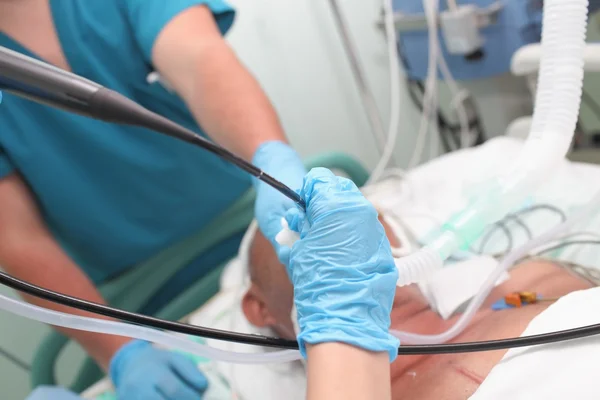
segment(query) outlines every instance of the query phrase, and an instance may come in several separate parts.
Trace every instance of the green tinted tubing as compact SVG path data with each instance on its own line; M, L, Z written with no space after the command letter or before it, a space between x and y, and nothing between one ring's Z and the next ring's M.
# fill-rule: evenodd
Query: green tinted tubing
M460 218L460 214L454 217L453 217L447 222L442 225L442 232L453 232L457 236L459 243L459 249L463 251L468 251L473 243L478 240L481 235L484 231L487 224L479 218L476 218L480 221L471 221L462 228L457 228L456 223Z

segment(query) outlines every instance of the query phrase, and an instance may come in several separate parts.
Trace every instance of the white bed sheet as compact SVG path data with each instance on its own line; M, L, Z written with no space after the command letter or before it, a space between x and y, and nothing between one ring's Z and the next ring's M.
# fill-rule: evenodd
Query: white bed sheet
M511 349L493 369L474 395L469 398L473 400L490 400L503 399L520 400L543 399L571 399L590 400L600 398L600 392L596 360L600 359L600 337L596 336L583 339L526 348ZM598 312L600 305L600 287L572 293L562 298L531 321L522 336L539 334L600 323Z
M514 160L521 150L523 143L519 138L498 137L477 148L459 151L436 159L412 171L404 181L390 179L364 191L377 207L385 212L394 214L401 219L417 238L423 240L430 232L453 214L465 207L477 188L481 188L485 181ZM565 160L549 181L541 185L532 195L528 201L530 205L543 203L553 205L568 214L588 201L600 188L600 166L570 162ZM597 246L573 246L552 255L589 266L600 267L600 259L596 255ZM548 211L537 211L522 218L535 236L560 222L560 216ZM484 249L486 253L495 253L505 251L507 243L506 236L498 229ZM600 235L600 213L576 227L574 231L589 231ZM516 246L527 241L527 233L514 224L509 226ZM475 243L475 249L479 249L479 243Z

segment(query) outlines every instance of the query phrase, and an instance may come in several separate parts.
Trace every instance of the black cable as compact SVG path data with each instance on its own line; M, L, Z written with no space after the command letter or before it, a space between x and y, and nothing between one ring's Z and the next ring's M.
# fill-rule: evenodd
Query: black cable
M500 228L505 234L507 238L507 247L505 253L509 252L513 249L514 245L513 237L510 231L504 223L503 221L499 221L493 225L495 226L487 232L482 239L480 245L479 254L483 254L486 246L489 241L493 236L493 233L497 230L493 228Z
M10 353L4 349L0 347L0 355L3 356L10 362L14 365L27 372L28 373L30 373L31 369L31 367L23 361Z
M240 343L287 349L298 349L297 341L231 332L179 323L142 315L87 301L45 289L11 276L0 271L0 283L33 296L85 311L96 313L134 323L191 335ZM421 355L488 351L546 344L587 337L600 334L600 324L549 333L516 338L487 341L429 345L413 345L401 346L398 350L399 355L421 354Z
M256 335L238 333L203 327L165 320L119 309L77 298L40 287L12 276L0 271L0 283L11 288L36 297L69 307L137 324L195 336L240 343L288 349L297 349L299 344L295 341Z
M560 216L562 222L566 221L567 217L564 211L557 207L550 204L536 204L525 209L512 213L512 215L521 215L530 213L534 211L543 210L547 210L552 211Z
M508 214L505 218L505 220L513 221L514 222L521 227L526 234L529 240L530 238L530 241L533 237L533 234L531 230L522 220L518 215L512 214Z
M600 335L600 324L593 324L593 325L542 334L533 335L515 338L473 342L456 343L452 344L410 346L401 346L398 351L398 355L414 355L451 354L501 350L555 343L584 338L593 336Z
M497 229L501 229L508 239L510 244L507 248L507 250L504 254L511 250L513 246L513 237L505 223L509 221L513 221L519 225L525 232L529 239L533 238L533 233L530 228L526 225L520 217L521 216L540 210L546 210L551 211L560 216L563 223L566 219L566 214L559 208L550 204L541 203L534 205L522 210L509 214L498 223L494 224L490 230L483 236L479 250L479 254L483 254L485 248Z

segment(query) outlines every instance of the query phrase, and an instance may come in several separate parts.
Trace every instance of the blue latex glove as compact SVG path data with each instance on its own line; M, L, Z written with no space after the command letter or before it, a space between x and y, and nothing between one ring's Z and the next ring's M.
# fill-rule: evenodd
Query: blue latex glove
M25 400L82 400L82 398L74 393L62 388L58 387L46 386L42 386L33 391Z
M110 365L110 376L116 388L118 399L134 400L200 400L209 383L193 362L181 354L155 348L150 343L137 340L134 340L121 348L112 359Z
M328 169L316 168L307 173L301 193L307 205L306 214L297 208L287 212L286 219L291 229L300 233L300 239L292 246L288 271L294 286L294 298L300 329L298 337L301 351L304 357L306 343L341 342L376 352L389 352L390 362L396 358L399 341L388 332L390 325L390 314L394 298L398 274L384 228L378 220L375 208L361 193L353 182L344 178L334 176Z
M306 172L304 165L298 154L287 144L277 141L270 141L262 144L258 149L253 157L252 163L262 170L285 184L294 190L300 189ZM275 238L282 228L281 221L287 210L295 207L295 203L265 183L254 178L253 182L257 192L257 197L255 205L255 213L260 229L267 239L272 243L281 262L287 265L287 259L289 255L289 249L284 248L276 243Z

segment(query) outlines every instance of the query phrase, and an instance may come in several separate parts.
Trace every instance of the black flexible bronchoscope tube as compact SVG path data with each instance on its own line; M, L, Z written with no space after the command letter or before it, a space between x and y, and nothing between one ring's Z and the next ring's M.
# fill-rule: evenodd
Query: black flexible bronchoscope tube
M107 122L138 126L150 129L187 142L202 148L233 164L274 188L304 209L306 204L296 192L250 163L235 155L222 147L175 123L149 110L120 94L84 78L0 46L0 89L27 99L71 112Z

